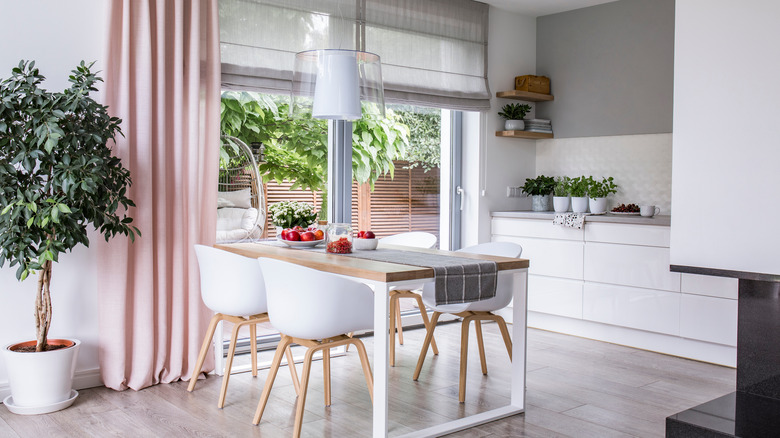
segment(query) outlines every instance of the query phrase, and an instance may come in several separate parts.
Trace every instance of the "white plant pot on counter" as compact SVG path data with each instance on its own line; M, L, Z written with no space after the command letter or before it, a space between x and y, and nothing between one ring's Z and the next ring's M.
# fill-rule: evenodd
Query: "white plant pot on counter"
M570 200L570 196L553 196L553 208L556 213L561 213L569 211Z
M524 121L522 120L506 120L505 123L505 130L524 130Z
M588 211L588 197L576 197L572 196L571 199L572 211L576 213L584 213Z
M55 350L42 352L17 352L10 349L20 343L8 344L3 350L3 355L8 374L11 395L2 401L11 412L26 415L43 414L57 411L70 406L78 395L78 392L72 389L72 382L75 371L78 351L81 344L79 340L71 339L64 342L73 342L72 346ZM50 339L49 344L60 340Z
M600 214L606 212L607 208L607 201L606 197L600 197L598 198L589 198L589 206L591 214Z

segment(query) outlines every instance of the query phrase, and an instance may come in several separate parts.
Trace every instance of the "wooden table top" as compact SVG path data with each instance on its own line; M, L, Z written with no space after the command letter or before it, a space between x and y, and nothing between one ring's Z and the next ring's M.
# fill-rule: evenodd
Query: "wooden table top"
M430 268L368 260L355 257L347 257L320 252L280 247L258 243L235 243L231 244L217 244L213 247L241 255L254 258L267 257L298 264L318 270L370 280L384 282L390 282L433 278L435 272ZM430 249L411 248L402 246L386 245L386 248L415 251L468 258L496 261L499 271L525 268L529 268L529 261L525 259L510 258Z

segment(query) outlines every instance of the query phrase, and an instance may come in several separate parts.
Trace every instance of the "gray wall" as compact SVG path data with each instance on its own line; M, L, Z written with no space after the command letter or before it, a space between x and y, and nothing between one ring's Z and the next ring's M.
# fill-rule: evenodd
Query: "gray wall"
M552 119L555 137L559 138L664 133L672 133L675 0L622 0L615 2L537 18L537 74L550 77L554 102L536 104L536 117Z

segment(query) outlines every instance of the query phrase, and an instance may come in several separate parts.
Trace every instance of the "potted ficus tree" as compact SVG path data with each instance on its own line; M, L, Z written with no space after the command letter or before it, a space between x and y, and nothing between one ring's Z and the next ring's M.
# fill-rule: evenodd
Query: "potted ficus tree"
M131 182L129 172L108 146L120 132L120 119L108 115L107 108L89 97L99 79L82 60L69 78L70 87L62 92L50 92L42 88L43 77L33 62L22 61L0 85L0 265L16 266L16 277L20 282L34 274L38 276L35 312L36 341L12 343L3 349L12 394L3 402L14 412L29 414L50 412L69 406L78 393L71 388L79 341L70 339L49 339L48 333L52 318L51 282L53 265L62 254L81 244L89 246L88 229L93 228L108 240L119 233L133 238L140 233L125 210L135 204L125 195Z
M505 119L505 130L524 130L524 123L523 119L527 113L531 110L531 106L527 104L510 103L503 106L498 114L501 118Z
M612 177L603 177L601 181L588 177L588 188L589 206L591 213L600 214L607 211L607 204L606 199L609 194L613 194L617 192L617 186L614 182Z
M532 197L532 211L549 211L550 207L550 195L553 191L555 184L555 179L552 177L548 177L541 175L533 179L529 178L526 179L524 186L522 186L522 192Z

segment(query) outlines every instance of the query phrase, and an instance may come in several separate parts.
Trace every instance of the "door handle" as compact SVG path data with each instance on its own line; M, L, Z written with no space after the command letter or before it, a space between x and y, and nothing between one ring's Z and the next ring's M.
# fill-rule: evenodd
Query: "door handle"
M459 197L459 210L463 212L464 206L464 197L465 191L461 186L457 186L456 189L456 193Z

